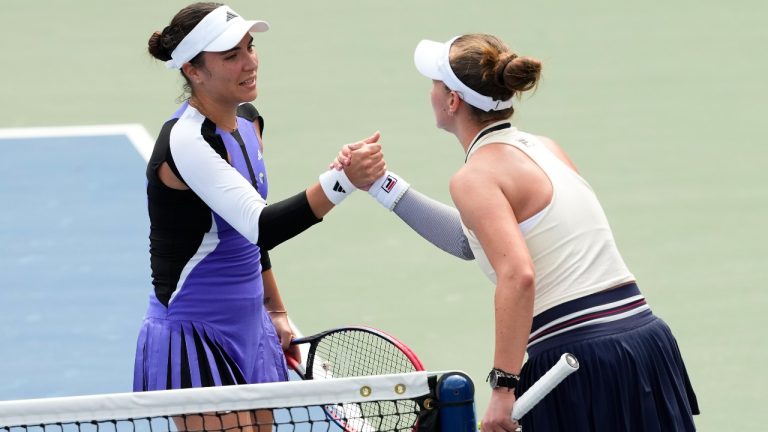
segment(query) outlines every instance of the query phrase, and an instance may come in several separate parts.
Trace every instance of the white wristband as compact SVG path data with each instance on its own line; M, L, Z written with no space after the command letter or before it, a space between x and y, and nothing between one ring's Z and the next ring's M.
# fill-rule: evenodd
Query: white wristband
M392 211L398 201L410 186L410 184L393 172L387 171L384 175L375 181L368 191L368 193L372 196L388 210Z
M357 189L351 182L346 175L343 170L330 169L319 176L319 182L324 192L330 201L335 205L337 205L353 192Z

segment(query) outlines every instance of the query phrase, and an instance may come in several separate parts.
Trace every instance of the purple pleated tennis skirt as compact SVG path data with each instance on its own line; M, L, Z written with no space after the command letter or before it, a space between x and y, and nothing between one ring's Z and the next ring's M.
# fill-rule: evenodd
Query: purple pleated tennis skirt
M525 432L557 431L581 432L614 431L695 431L692 415L699 414L698 404L676 341L667 325L652 313L636 284L633 283L561 304L534 317L528 348L528 359L522 369L518 395L523 393L567 352L575 355L579 362L580 368L567 378L527 414L520 422Z
M289 378L284 355L270 318L261 305L261 297L245 298L239 297L201 299L194 295L186 296L180 295L171 301L169 308L160 303L155 296L151 294L150 302L137 343L134 374L134 391L154 390L285 381Z

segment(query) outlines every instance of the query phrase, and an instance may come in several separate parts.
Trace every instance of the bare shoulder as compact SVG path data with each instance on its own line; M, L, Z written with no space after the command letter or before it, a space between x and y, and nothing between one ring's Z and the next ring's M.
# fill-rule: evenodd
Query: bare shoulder
M470 187L474 179L471 168L466 165L464 165L457 171L451 176L449 186L451 193L460 190Z
M494 142L483 146L475 151L469 159L453 176L451 180L451 189L461 188L465 191L474 188L486 189L488 185L501 185L509 182L514 173L520 172L514 168L530 163L530 159L517 149L502 142Z
M160 166L157 171L158 176L164 185L170 188L180 190L187 190L190 188L174 174L167 162L163 162Z
M552 139L548 137L544 136L537 136L547 148L567 165L577 172L579 172L575 165L571 160L566 153L559 144Z
M482 187L483 184L487 184L489 180L486 175L480 164L476 164L468 163L463 166L452 175L449 184L449 189L452 196L461 195L474 195L473 191L475 191Z
M264 152L264 147L261 130L262 126L259 121L258 119L254 121L253 120L254 129L257 136L260 148L261 151Z

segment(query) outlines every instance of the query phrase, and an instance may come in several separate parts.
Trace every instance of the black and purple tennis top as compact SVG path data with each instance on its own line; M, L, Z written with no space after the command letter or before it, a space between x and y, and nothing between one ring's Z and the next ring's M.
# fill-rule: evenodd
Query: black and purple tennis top
M263 306L262 257L263 252L320 221L313 214L303 191L291 198L266 206L268 183L255 123L264 124L251 105L240 106L236 131L223 131L188 103L184 103L161 130L147 168L147 191L150 222L150 246L153 292L137 346L134 385L135 391L277 381L287 379L285 360L273 326ZM165 163L191 189L177 190L164 185L157 175L157 169Z

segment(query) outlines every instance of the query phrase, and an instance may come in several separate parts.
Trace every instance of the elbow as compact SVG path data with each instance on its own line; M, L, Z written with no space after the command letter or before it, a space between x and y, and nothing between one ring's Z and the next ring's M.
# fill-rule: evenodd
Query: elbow
M269 242L265 241L262 239L257 239L257 242L251 242L260 248L260 250L270 251L269 250L273 249L274 245L270 244Z
M260 249L265 250L272 250L277 244L274 238L266 235L262 235L261 237L257 238L257 242L252 242L257 245Z
M464 250L462 254L458 255L460 256L458 257L466 261L471 261L475 260L475 257L472 251L470 250Z
M461 251L461 255L457 255L461 258L466 261L471 261L475 259L474 254L466 236L462 232L461 248L460 246Z
M532 317L535 297L535 273L532 267L524 266L520 266L516 268L505 269L501 272L497 272L497 283L494 295L494 305L497 317L500 313L507 316L510 314L518 316L520 320ZM528 324L524 326L530 328Z
M529 296L533 297L535 289L535 272L533 267L524 267L526 268L521 268L505 270L497 273L497 287L504 287L521 295Z

